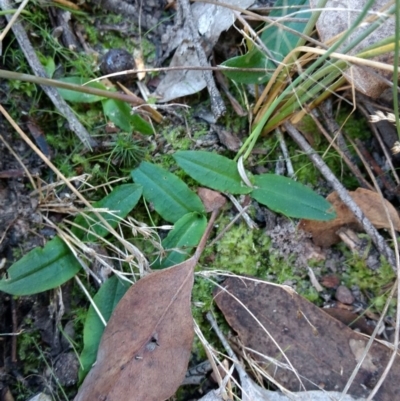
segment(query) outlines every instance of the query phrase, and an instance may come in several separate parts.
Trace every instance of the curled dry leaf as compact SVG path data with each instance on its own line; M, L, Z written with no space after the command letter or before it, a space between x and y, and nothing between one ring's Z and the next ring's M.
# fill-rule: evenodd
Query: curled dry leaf
M222 32L229 29L235 21L236 17L234 12L228 6L238 7L245 9L253 4L255 0L225 0L222 5L217 4L193 3L191 9L192 17L204 43L206 56L210 55ZM158 86L155 94L158 98L158 101L163 103L173 99L193 94L198 92L206 87L206 81L203 76L203 71L199 70L186 70L183 68L180 70L169 70ZM190 28L188 22L177 31L172 27L162 39L162 42L168 45L167 54L177 48L171 60L170 67L201 66L193 41Z
M328 247L340 241L340 237L336 234L339 229L345 226L350 227L359 231L362 229L355 216L341 200L336 191L330 194L327 199L333 206L337 214L335 219L327 222L306 220L300 220L299 227L303 230L312 234L313 241L317 246ZM384 205L379 194L370 190L362 188L358 188L357 190L349 193L354 200L366 216L377 229L384 228L390 229L390 224L387 217ZM388 210L391 221L396 231L400 231L400 219L398 213L391 203L385 200L385 204Z

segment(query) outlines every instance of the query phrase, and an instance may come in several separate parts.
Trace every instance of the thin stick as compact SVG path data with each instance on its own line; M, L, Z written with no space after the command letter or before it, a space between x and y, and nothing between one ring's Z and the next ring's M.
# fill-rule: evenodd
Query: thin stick
M4 29L0 35L0 57L2 54L2 43L4 39L8 32L27 4L29 0L24 0L13 15L9 20L7 25Z
M379 251L388 261L394 271L398 270L395 255L386 242L348 193L344 187L331 171L322 159L312 148L295 127L288 122L284 122L284 126L289 134L300 147L308 156L321 173L338 193L339 197L354 214L372 240Z
M65 118L67 120L71 130L75 133L82 142L86 148L91 149L97 145L97 143L90 135L86 129L77 118L69 106L56 89L52 87L42 86L43 90L51 100L56 108ZM46 71L40 62L32 45L21 23L16 20L12 26L13 32L29 64L35 75L42 77L46 77ZM9 0L0 0L0 7L4 10L12 8ZM8 16L6 16L7 20L12 19Z
M356 177L360 184L373 191L372 185L368 183L357 166L353 163L346 153L340 147L332 138L329 134L316 116L314 110L308 113L317 126L320 132L324 135L328 142L330 147L331 145L339 154L345 162L349 168Z
M296 177L293 166L291 162L290 156L281 130L280 128L276 128L276 135L279 141L281 150L285 161L288 174L288 176L294 179L296 178Z

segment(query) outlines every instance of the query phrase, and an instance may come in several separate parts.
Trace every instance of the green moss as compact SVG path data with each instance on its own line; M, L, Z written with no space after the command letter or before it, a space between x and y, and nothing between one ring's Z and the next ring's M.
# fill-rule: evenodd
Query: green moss
M368 125L367 119L359 113L354 111L348 106L343 106L340 110L337 117L337 122L348 135L353 139L357 138L361 140L365 140L371 137L370 129Z
M369 298L369 303L376 311L381 312L389 294L391 287L395 281L396 275L390 265L382 258L379 269L373 270L367 266L364 258L357 255L352 255L346 262L345 270L342 276L342 279L346 286L350 287L354 285L358 286L363 294Z
M241 222L239 224L233 225L215 245L215 250L213 266L218 269L228 270L237 274L245 274L260 277L265 275L268 266L268 262L263 256L263 248L268 247L269 239L264 235L260 235L261 231L249 229L245 223ZM223 230L229 222L228 218L223 218L219 224L217 234Z
M22 363L24 375L35 373L39 373L39 368L37 358L37 353L32 351L36 350L35 349L35 345L41 341L40 331L32 328L34 323L29 319L25 319L24 322L25 329L18 337L18 355L19 359Z

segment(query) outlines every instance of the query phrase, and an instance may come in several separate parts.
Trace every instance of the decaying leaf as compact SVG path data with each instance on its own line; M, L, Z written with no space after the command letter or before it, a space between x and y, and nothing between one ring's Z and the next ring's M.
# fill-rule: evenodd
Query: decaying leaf
M214 210L216 210L220 208L226 204L226 198L219 192L203 187L199 187L197 191L198 194L205 208L206 212L210 212Z
M205 49L207 56L212 52L213 48L222 32L230 28L236 19L234 12L224 5L198 3L194 3L191 7L191 11L199 32L205 45ZM159 102L164 102L184 96L190 95L198 92L206 87L206 83L201 70L186 70L182 68L181 70L173 70L169 71L159 84L156 93ZM178 31L173 31L173 27L163 38L163 42L168 44L168 48L167 52L172 52L173 49L177 48L171 61L170 67L201 66L193 43L191 39L192 35L188 25L186 23L183 28L180 26ZM253 4L255 0L227 0L223 3L245 9Z
M350 227L359 231L363 229L358 222L354 215L341 200L336 191L330 194L327 199L333 206L338 216L333 220L324 222L322 221L300 220L299 227L303 230L312 234L313 241L317 246L328 247L340 241L339 237L336 233L339 229L345 226ZM370 190L359 187L356 191L348 192L366 216L377 229L384 228L390 229L390 224L387 218L385 209L383 205L379 194ZM390 218L396 231L400 231L400 219L398 213L391 203L385 200L385 204L389 212Z
M112 401L122 400L129 401L149 401L164 400L173 395L185 376L189 359L194 334L190 304L190 299L193 282L193 272L196 261L192 258L182 263L164 270L149 274L131 287L119 303L108 323L100 344L96 363L89 373L76 396L75 401L103 400Z
M281 287L243 277L230 277L223 284L223 288L215 291L215 300L233 330L237 332L242 343L255 362L280 384L290 391L315 390L322 388L326 391L342 391L355 367L367 343L368 339L339 322L308 301L298 295L290 288ZM357 397L367 397L375 379L381 376L390 358L391 350L376 342L372 345L366 360L362 365L349 391L350 395ZM383 385L374 398L375 401L391 401L400 399L400 389L398 385L398 379L400 372L399 357L397 357ZM302 385L298 382L301 377Z
M344 2L329 0L326 4L317 22L316 26L321 39L324 43L328 43L330 39L349 29L358 16L365 5L365 0L350 0ZM353 66L344 73L347 80L354 85L356 89L368 96L377 98L388 86L378 75L382 75L388 80L392 80L392 72L375 71L372 73L364 68ZM348 53L351 55L355 55L361 52L368 47L392 36L395 29L395 18L388 18L375 30ZM386 0L375 0L368 10L367 19L355 29L345 42L342 47L346 46L364 31L369 22L370 24L388 4ZM372 59L387 64L393 64L394 57L393 53L386 53ZM319 3L315 0L310 0L311 7L318 7Z
M205 232L194 255L184 262L163 270L152 273L141 279L128 290L115 309L104 332L100 343L96 362L84 381L74 401L90 401L94 400L111 401L162 401L172 396L184 379L190 355L194 333L190 302L194 276L194 269L203 250L219 210L214 210L211 216Z

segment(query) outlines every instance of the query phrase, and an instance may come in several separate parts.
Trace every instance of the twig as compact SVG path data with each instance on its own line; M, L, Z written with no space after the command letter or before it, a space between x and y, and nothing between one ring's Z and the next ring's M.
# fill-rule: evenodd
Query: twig
M192 40L198 57L199 63L201 67L209 67L209 64L207 60L207 57L201 44L201 39L197 27L194 22L192 17L189 0L180 0L180 5L181 5L184 18L190 29L192 36ZM226 108L214 81L211 71L205 70L203 72L203 76L206 82L208 91L210 96L211 106L212 111L216 119L217 119L221 116L226 112Z
M244 220L250 229L258 229L257 225L250 217L246 212L247 209L243 208L233 195L226 193L225 195L229 198L238 211L239 212L239 216L242 216ZM236 222L236 217L235 220Z
M395 185L390 176L387 176L387 173L382 170L382 169L366 148L363 142L356 138L354 142L357 147L359 151L363 156L367 165L372 169L377 178L386 189L391 195L396 195L396 190Z
M307 154L314 164L331 185L338 193L339 197L354 214L359 222L361 223L365 231L370 237L381 254L388 260L394 271L396 271L396 261L394 253L386 243L384 239L364 214L348 193L344 187L331 171L322 159L312 148L295 127L290 122L285 122L284 126L289 134L306 154Z
M84 127L76 117L68 105L60 95L58 91L54 87L41 86L43 90L51 100L56 108L66 119L71 129L88 149L97 146L97 142L92 138ZM14 22L12 29L18 43L35 75L42 77L46 77L46 73L36 54L22 25L20 22ZM0 0L0 6L3 11L12 8L9 0ZM6 15L7 20L10 21L11 17Z
M288 174L289 177L295 179L295 173L293 167L285 141L282 132L278 127L275 131L276 131L276 135L279 141L281 150L285 161Z
M342 130L343 124L341 128L334 118L332 108L332 102L326 100L318 109L320 113L321 113L328 130L334 138L331 140L332 144L336 143L341 151L339 153L341 156L346 158L346 164L348 160L351 164L352 157L345 140L343 134ZM356 173L356 177L362 176L359 170L357 175ZM353 105L352 113L355 110ZM314 113L312 116L315 122L314 116L315 115ZM352 168L350 164L348 164L350 168Z
M223 230L210 242L209 247L211 247L222 238L225 234L240 217L244 215L249 207L249 205L241 209L237 215L231 220L227 226L225 226ZM245 221L246 221L244 217L243 217Z
M2 54L2 43L9 30L12 26L23 10L27 4L29 0L24 0L9 20L7 25L1 33L0 36L0 57Z

